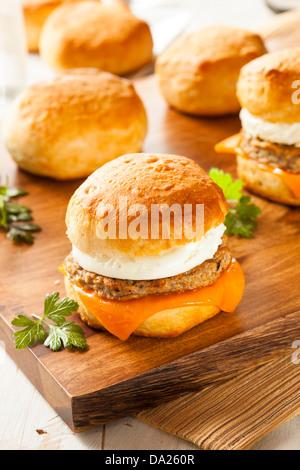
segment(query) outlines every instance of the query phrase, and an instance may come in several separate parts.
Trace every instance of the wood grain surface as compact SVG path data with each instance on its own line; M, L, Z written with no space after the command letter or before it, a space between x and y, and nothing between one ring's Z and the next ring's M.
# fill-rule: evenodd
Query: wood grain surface
M198 392L191 393L154 409L147 410L138 414L138 418L195 444L203 450L247 450L256 442L283 423L295 416L300 410L300 384L299 365L293 362L291 356L272 361L250 372L242 372L235 378L218 386L211 385Z
M5 341L7 351L46 399L73 430L81 431L161 403L203 386L232 378L240 372L278 357L290 354L292 342L300 336L300 294L299 289L300 267L300 210L252 197L262 210L257 232L252 240L230 238L231 253L242 263L246 278L246 287L243 300L234 314L222 313L175 339L166 340L132 337L125 343L107 333L97 332L83 325L89 348L87 352L64 350L56 354L39 344L30 350L14 351L10 321L18 314L41 313L43 305L44 294L57 290L64 296L63 279L57 268L71 249L66 237L64 218L68 200L81 181L61 182L35 177L18 170L5 151L1 149L1 175L8 175L11 183L30 192L22 201L32 208L35 222L42 227L42 232L37 234L34 246L16 246L1 233L1 264L6 272L0 282L2 295L0 302L1 339ZM214 166L230 172L235 176L235 157L230 155L217 155L214 151L214 144L240 129L238 116L213 119L196 118L180 114L169 108L161 97L154 76L136 81L136 87L145 104L149 120L149 130L143 151L180 154L194 159L207 171Z

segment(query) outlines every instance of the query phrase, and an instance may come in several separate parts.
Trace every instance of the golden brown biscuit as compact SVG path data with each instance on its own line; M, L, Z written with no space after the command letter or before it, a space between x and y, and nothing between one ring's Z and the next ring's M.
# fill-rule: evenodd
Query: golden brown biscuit
M63 0L22 0L23 11L24 15L25 27L27 43L27 47L30 52L37 52L39 48L39 40L42 28L47 18L53 10L62 4Z
M31 52L38 52L39 48L39 41L42 29L46 20L51 13L55 9L67 1L71 2L80 1L86 1L84 0L22 0L23 13L24 13L25 26L28 50ZM96 1L101 1L99 0L93 0Z
M86 177L100 166L124 153L140 151L146 134L147 126L147 118L143 104L130 81L96 69L78 69L58 76L51 81L34 84L23 91L13 104L5 121L4 132L5 145L19 166L28 172L61 180Z
M247 158L241 156L237 156L237 170L238 176L245 182L245 187L254 193L273 201L289 205L300 206L300 199L295 196L289 187L279 175L270 171L264 171L255 160ZM299 175L299 185L300 183L300 173Z
M294 83L300 79L300 48L294 48L268 54L251 62L243 67L241 71L237 86L237 94L242 107L246 108L251 114L264 120L273 123L291 123L300 122L300 106L297 99L293 101L293 95L299 88L299 83Z
M236 96L236 84L241 67L253 59L267 52L261 38L257 34L227 26L210 26L180 37L176 40L158 57L155 68L160 88L164 97L169 104L180 111L197 115L221 115L231 113L238 113L240 105Z
M80 67L95 67L99 69L120 75L124 75L137 70L152 61L152 53L153 43L150 29L146 22L135 17L121 1L114 4L102 5L95 2L86 1L73 4L65 4L54 11L47 20L40 39L40 48L41 56L50 67L57 71Z

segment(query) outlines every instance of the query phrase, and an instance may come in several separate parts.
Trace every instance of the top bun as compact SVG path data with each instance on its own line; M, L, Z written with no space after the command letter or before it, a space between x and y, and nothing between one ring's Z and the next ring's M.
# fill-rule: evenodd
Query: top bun
M219 115L238 112L240 107L236 94L236 84L241 67L250 61L266 53L266 49L260 36L251 32L227 26L210 26L180 37L171 44L158 58L156 62L156 72L161 90L168 103L183 112L199 115Z
M76 191L69 202L66 218L67 231L70 241L79 250L96 259L98 254L104 254L112 258L117 258L120 253L135 257L139 256L156 255L174 246L184 245L193 241L180 232L181 238L174 238L178 233L171 222L170 227L171 237L162 239L162 232L163 226L161 218L153 220L151 216L151 205L165 205L169 208L175 204L181 209L182 217L181 221L183 226L184 205L189 204L192 209L193 230L195 229L197 204L204 204L204 228L204 233L224 222L228 207L222 191L197 163L187 158L180 156L164 154L149 154L142 153L124 155L96 170ZM119 230L124 222L129 226L131 221L137 218L137 211L145 208L147 212L140 212L147 219L149 230L152 224L159 227L159 236L155 240L149 232L145 238L134 239L123 232L123 238L119 237ZM116 223L116 237L105 238L100 236L110 208L114 209L112 221ZM199 240L203 237L203 232L194 234L194 241ZM127 205L126 213L122 212L121 203L124 209L125 201ZM142 205L139 210L137 204Z
M153 44L151 32L146 22L134 16L123 2L118 2L106 5L93 1L66 3L55 10L46 21L40 40L40 52L46 63L56 71L61 71L72 68L83 67L93 67L119 75L125 75L138 69L152 61L152 52Z
M242 68L238 82L237 89L237 94L242 107L246 108L251 114L264 120L274 123L280 122L285 123L289 123L300 122L300 108L299 104L293 102L293 94L296 92L295 87L299 88L299 84L295 83L300 77L300 48L293 48L277 52L267 54L253 61Z

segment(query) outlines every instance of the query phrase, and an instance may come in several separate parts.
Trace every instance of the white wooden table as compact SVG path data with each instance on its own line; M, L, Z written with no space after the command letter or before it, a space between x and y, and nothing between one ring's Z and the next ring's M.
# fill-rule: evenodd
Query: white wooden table
M69 450L189 450L197 450L196 446L166 433L132 417L128 417L113 423L79 434L73 433L32 385L5 352L5 344L0 342L0 449ZM223 23L248 28L256 28L268 20L273 15L265 6L262 0L205 0L163 1L159 2L144 0L144 5L139 11L152 22L161 21L166 16L177 12L179 8L183 8L191 13L190 22L184 26L188 31L212 23ZM268 435L255 445L253 449L274 450L300 450L300 415ZM41 73L37 70L30 70L30 82L41 77L45 71L41 69ZM165 4L153 11L153 4ZM144 7L148 3L152 4L152 8L147 11Z

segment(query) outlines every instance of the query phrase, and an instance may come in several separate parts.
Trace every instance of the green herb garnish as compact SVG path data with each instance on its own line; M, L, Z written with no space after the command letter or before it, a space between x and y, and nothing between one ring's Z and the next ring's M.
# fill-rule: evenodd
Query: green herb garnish
M0 227L6 231L7 237L17 243L24 242L31 245L34 241L33 233L42 230L39 226L29 222L32 220L31 209L25 206L13 202L12 199L27 195L27 192L16 188L10 188L7 181L6 186L0 186Z
M65 317L69 316L79 308L78 304L74 301L68 298L64 298L60 300L58 292L53 292L51 295L47 294L45 298L44 307L44 313L42 317L32 314L33 319L21 314L11 321L12 325L24 328L14 333L16 349L24 349L28 347L32 347L36 341L42 343L47 347L54 351L58 351L63 347L70 349L74 347L81 349L87 349L87 344L83 335L83 329L73 321L67 321Z
M253 232L257 227L257 218L261 211L251 200L250 196L244 196L242 192L243 186L242 180L237 180L233 181L232 176L228 173L224 173L223 171L216 168L212 168L209 173L209 175L218 186L220 186L229 205L229 209L225 219L226 234L232 234L247 238L251 238L253 236Z

